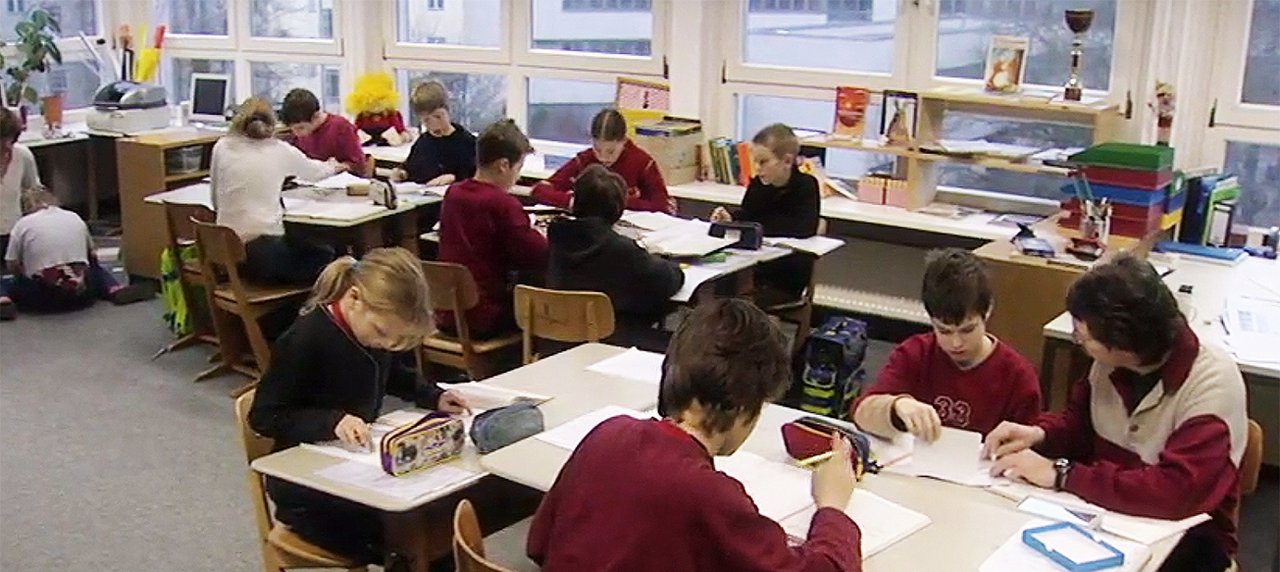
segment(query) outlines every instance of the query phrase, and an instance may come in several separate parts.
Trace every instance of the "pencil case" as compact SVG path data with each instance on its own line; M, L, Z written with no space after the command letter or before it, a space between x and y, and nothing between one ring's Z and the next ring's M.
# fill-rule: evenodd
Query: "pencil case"
M448 461L459 456L465 443L465 434L463 421L441 412L433 412L414 423L403 426L389 432L383 436L381 443L381 462L383 470L393 476L400 476Z
M871 456L870 440L861 432L831 423L821 418L807 416L782 425L781 430L784 445L789 455L796 460L802 460L830 451L832 437L838 434L847 439L852 446L855 474L860 475L864 472L879 473L880 467Z
M544 428L544 418L536 403L528 402L521 402L483 412L473 419L469 435L480 454L487 454L513 443L542 432Z

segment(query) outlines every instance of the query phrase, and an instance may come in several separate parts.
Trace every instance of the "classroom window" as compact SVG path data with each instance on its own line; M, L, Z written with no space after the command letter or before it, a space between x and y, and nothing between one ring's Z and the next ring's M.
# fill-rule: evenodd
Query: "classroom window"
M249 18L252 36L267 38L332 39L333 35L333 0L251 0Z
M227 0L155 0L153 6L156 21L167 22L169 33L197 35L228 36L228 21Z
M599 111L613 105L616 87L614 83L530 77L527 84L527 129L529 138L584 144L590 142L589 129L591 119Z
M944 116L941 139L980 140L1038 148L1059 147L1088 147L1092 141L1092 128L1084 126L1035 121L1013 120L995 116L971 113L949 112ZM1064 198L1059 189L1070 182L1061 177L996 170L956 163L941 164L939 181L941 185L1053 200Z
M208 73L225 74L231 77L230 90L233 100L236 94L234 70L234 63L230 60L191 58L168 58L163 76L167 79L168 98L170 102L176 103L190 101L191 75L195 73Z
M831 0L821 3L800 1L772 3L754 0L745 4L746 13L743 21L742 50L744 63L799 68L878 73L891 73L893 68L896 19L899 4L897 0Z
M0 13L0 40L11 42L17 38L13 24L25 18L35 9L43 9L60 22L61 37L74 38L80 33L90 36L99 35L99 0L8 0L4 6L5 10Z
M436 10L434 11L444 10L444 0L426 0L426 8L429 10Z
M572 52L581 52L616 55L651 56L654 21L651 3L632 0L588 0L582 9L568 9L568 0L532 0L532 48Z
M804 131L824 133L831 131L834 116L834 92L831 100L821 100L761 95L737 95L737 140L749 140L762 128L769 124L781 122L793 128L801 138L806 137ZM840 149L827 149L824 166L827 172L833 176L856 179L870 172L891 172L894 165L894 156ZM874 98L867 110L867 129L864 133L864 138L873 139L877 136L880 105Z
M1254 0L1251 17L1245 64L1244 80L1241 94L1243 103L1271 105L1280 105L1280 0Z
M993 0L964 0L962 10L941 11L937 27L937 62L935 72L938 77L980 80L984 72L987 50L991 37L997 35L1024 36L1030 39L1024 83L1030 85L1062 86L1067 79L1073 33L1065 26L1064 11L1069 8L1090 8L1095 12L1093 24L1084 37L1083 79L1086 89L1108 90L1115 39L1117 0L1038 0L1032 2Z
M418 0L396 0L396 15L397 41L405 43L462 45L489 48L498 48L503 30L500 0L471 0L435 3Z
M85 59L65 59L63 65L55 65L45 76L43 82L38 78L34 79L32 84L42 96L51 94L60 93L64 96L63 109L74 109L91 107L97 91L101 83L97 73Z
M450 113L453 120L473 132L480 132L488 125L506 116L506 76L493 74L450 73L400 69L396 71L397 90L405 95L401 108L407 124L417 127L420 122L408 105L413 88L426 80L435 80L444 84L450 95Z
M567 12L572 11L649 11L651 7L651 0L562 0L563 10Z
M336 113L341 111L341 94L338 86L340 74L338 66L308 63L276 62L250 62L251 87L252 95L265 98L277 106L292 88L305 88L316 94L325 110Z
M1242 191L1237 204L1236 223L1260 227L1280 226L1280 146L1248 142L1228 141L1225 152L1224 171L1238 176Z

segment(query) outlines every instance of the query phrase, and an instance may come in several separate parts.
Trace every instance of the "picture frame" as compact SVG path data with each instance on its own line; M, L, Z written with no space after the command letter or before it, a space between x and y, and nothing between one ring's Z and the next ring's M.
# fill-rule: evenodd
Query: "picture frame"
M1006 94L1019 92L1024 79L1029 49L1029 38L1024 36L993 36L989 45L984 74L984 88L987 92Z

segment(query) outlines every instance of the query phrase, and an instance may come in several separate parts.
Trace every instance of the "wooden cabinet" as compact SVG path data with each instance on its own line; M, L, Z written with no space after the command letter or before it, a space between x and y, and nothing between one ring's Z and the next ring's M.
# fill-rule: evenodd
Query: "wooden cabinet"
M121 255L127 272L132 275L155 279L160 279L160 255L167 244L167 233L163 207L145 203L144 199L150 195L200 181L209 174L210 156L213 145L223 133L194 130L160 133L119 139L116 144L122 231Z

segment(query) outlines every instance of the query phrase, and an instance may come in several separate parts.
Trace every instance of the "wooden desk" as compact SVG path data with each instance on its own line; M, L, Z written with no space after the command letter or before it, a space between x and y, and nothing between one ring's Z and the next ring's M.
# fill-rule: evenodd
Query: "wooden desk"
M1017 511L1014 502L984 490L928 479L889 474L868 475L859 486L887 499L929 516L933 522L925 528L864 561L864 570L869 572L913 570L977 570L990 554L1034 517ZM571 452L536 439L527 439L483 457L480 464L492 474L544 491L549 490ZM801 411L770 404L766 407L755 429L741 449L781 463L789 461L780 437L780 425L808 414ZM1153 556L1142 570L1155 571L1181 536L1177 535L1151 546Z
M456 502L462 498L493 497L492 489L502 490L498 479L488 479L473 445L469 443L462 457L449 464L478 473L474 480L410 501L328 480L315 474L317 470L343 462L342 459L304 448L296 447L260 458L251 465L255 471L350 500L383 511L386 525L387 549L410 557L411 570L425 572L431 559L447 554L452 533L451 516ZM554 396L551 400L539 406L549 428L606 405L615 405L636 409L649 409L657 403L657 386L639 381L619 380L586 370L587 366L623 352L624 348L602 344L586 344L489 379L484 382L516 390ZM487 529L505 524L481 519ZM490 494L482 495L475 490L485 486Z

